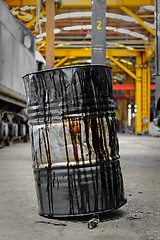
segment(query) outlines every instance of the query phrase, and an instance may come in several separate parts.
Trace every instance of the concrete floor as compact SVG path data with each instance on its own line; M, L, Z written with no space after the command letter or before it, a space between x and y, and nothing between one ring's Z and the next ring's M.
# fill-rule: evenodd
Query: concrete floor
M125 187L125 191L128 201L128 203L120 209L109 214L105 214L101 217L101 221L96 228L90 230L87 226L88 219L84 218L71 220L59 220L43 218L38 215L37 202L32 171L30 143L15 143L11 146L0 149L0 240L34 240L38 239L43 240L70 240L74 239L101 240L134 240L139 239L148 240L152 240L160 239L160 138L145 136L119 135L120 146L121 164Z

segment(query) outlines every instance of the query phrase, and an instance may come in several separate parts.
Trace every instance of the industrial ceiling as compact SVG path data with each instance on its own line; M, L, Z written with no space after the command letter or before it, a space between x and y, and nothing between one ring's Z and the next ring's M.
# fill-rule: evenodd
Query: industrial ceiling
M152 94L155 89L153 72L155 67L153 58L155 53L155 31L154 18L155 4L154 0L107 0L106 3L107 8L106 17L107 22L106 27L106 64L113 67L113 90L117 90L113 97L119 99L119 114L121 122L125 103L126 113L128 104L136 104L137 111L136 118L136 133L148 130L150 119L150 108L151 102L154 97ZM47 48L47 37L49 32L53 29L54 33L53 41L50 39L54 43L53 47L54 57L54 67L57 67L81 64L91 64L91 17L92 13L91 8L91 0L55 0L55 2L50 0L5 0L13 15L24 23L34 33L36 40L36 48L46 59L48 53L53 51ZM47 2L53 4L49 9L50 13L47 14ZM122 102L123 98L126 101ZM49 21L47 22L47 17Z
M107 18L106 35L106 40L107 56L130 58L136 56L137 52L147 51L147 55L150 59L154 53L154 0L130 0L132 1L124 0L106 0L107 9L106 18ZM55 64L59 62L63 59L57 66L81 63L90 63L91 49L91 0L63 0L61 1L57 0L55 8L55 27L54 31L55 35ZM44 57L46 53L45 49L46 45L46 14L45 1L35 0L6 0L5 2L9 7L13 15L20 20L25 23L28 28L30 28L36 37L37 50L41 52ZM124 64L132 65L124 59L121 59ZM114 64L118 63L113 61L107 60Z

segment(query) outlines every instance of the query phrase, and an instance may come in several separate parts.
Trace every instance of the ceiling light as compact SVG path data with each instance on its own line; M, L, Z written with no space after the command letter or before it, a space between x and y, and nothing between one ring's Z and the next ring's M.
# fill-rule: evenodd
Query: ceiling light
M128 34L130 34L131 31L127 29L119 28L116 30L121 33Z
M90 17L92 16L92 12L73 12L69 13L59 14L55 16L55 20L61 19L72 18L86 17ZM107 18L120 19L125 21L138 23L138 21L132 17L124 15L112 13L106 13L106 16Z
M20 8L21 11L32 10L36 9L36 7L34 6L25 6Z
M41 34L39 34L35 37L37 38L42 38L46 36L46 32L45 32Z
M124 59L120 59L120 61L129 65L133 65L133 63Z
M36 41L37 43L43 40L43 38L40 38L36 39Z
M151 11L155 11L155 6L153 5L147 5L142 7L145 9Z
M107 18L120 19L125 21L138 23L138 21L132 17L124 15L112 13L106 13L106 16Z
M129 30L121 28L111 27L106 27L106 30L113 30L113 31L122 33L127 34L133 36L137 38L142 38L140 39L148 40L148 38L144 35L137 32L133 32ZM90 29L88 30L92 29L92 26L90 25L77 25L75 26L64 27L63 29L64 31L77 30L86 29Z
M40 38L46 37L47 33L46 35L46 32L44 32L42 33L37 35L36 37L37 39ZM62 31L59 29L54 29L53 33L54 32L56 34Z
M73 12L69 13L59 14L55 16L55 20L61 19L72 18L87 17L91 17L92 13L90 12Z
M121 28L111 27L106 27L106 30L112 30L116 32L127 34L133 36L137 38L142 38L140 39L148 40L148 38L144 35L137 32L133 32L129 30Z
M18 15L19 13L19 11L12 11L13 16L14 15Z
M44 17L40 19L39 22L40 23L46 22L47 18L45 17Z
M86 29L90 29L93 27L90 25L77 25L75 26L65 27L62 29L66 31L73 30L77 30Z
M125 47L130 50L135 50L133 47L127 46Z
M59 29L54 29L54 33L57 34L55 33L60 33L62 31Z
M117 29L116 27L112 27L108 26L107 25L106 30L113 30L113 31Z
M130 35L136 37L136 38L140 38L145 40L149 40L148 39L145 35L135 32L130 31Z
M155 24L151 24L148 22L144 21L143 23L149 27L150 28L155 29Z

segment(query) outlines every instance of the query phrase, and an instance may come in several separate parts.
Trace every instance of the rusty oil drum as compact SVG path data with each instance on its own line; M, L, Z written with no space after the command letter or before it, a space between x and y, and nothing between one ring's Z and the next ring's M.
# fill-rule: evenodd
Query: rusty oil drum
M112 68L100 65L85 65L53 69L29 74L23 77L27 99L27 106L29 121L31 145L32 149L33 167L39 210L39 214L46 217L62 217L77 216L110 211L118 208L125 204L126 200L124 195L123 182L119 159L119 146L117 136L117 128L114 110L112 78Z

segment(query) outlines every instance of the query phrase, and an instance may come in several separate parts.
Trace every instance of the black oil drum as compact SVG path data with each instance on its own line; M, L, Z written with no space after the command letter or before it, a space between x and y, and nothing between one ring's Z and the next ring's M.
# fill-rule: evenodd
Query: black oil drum
M29 122L34 174L40 215L47 217L62 217L77 216L110 211L118 208L125 204L126 200L124 195L123 182L119 159L119 146L117 136L117 128L114 110L112 78L112 67L97 65L85 65L53 69L29 74L23 77L27 99L27 106Z

